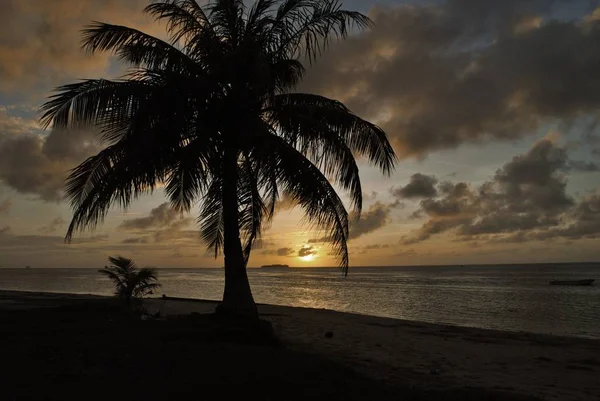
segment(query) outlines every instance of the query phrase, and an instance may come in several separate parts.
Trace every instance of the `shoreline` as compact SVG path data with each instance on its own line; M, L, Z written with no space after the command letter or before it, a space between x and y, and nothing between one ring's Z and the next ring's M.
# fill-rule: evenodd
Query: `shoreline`
M288 309L299 312L304 310L318 312L325 312L365 318L388 320L407 325L427 326L433 328L455 330L478 331L483 334L487 333L491 335L495 333L510 336L525 336L546 337L550 339L575 340L590 341L600 343L600 337L584 336L570 336L547 333L486 328L474 326L458 325L443 323L438 323L416 320L403 319L385 316L373 315L356 312L351 312L322 308L314 308L302 306L296 306L256 303L259 309L269 310L273 308L276 309ZM88 299L107 299L113 297L108 295L85 293L75 293L40 291L10 290L0 289L0 309L2 300L7 295L14 297L21 298L24 296L31 299L35 297L41 300L77 300L77 298ZM145 298L145 302L149 302L154 305L158 301L164 301L188 303L214 307L221 301L207 299L163 296ZM214 311L207 308L202 308L202 313L211 313ZM193 313L196 311L192 310L188 313Z
M600 340L539 334L481 329L403 320L327 310L270 305L259 305L260 317L271 322L277 334L289 348L335 360L375 379L433 390L452 388L478 388L539 397L549 400L597 400L600 393ZM107 297L92 295L33 292L0 291L0 309L5 307L18 309L66 304L79 300L102 299ZM166 316L213 313L216 302L192 299L149 298L145 301L150 313L159 311Z
M487 333L493 335L494 333L503 334L509 336L525 336L546 337L549 339L576 340L589 341L600 343L600 337L586 336L570 336L547 333L486 328L474 326L461 325L457 325L446 323L438 323L416 320L403 319L385 316L374 315L323 308L314 308L302 306L295 306L271 304L257 303L258 309L289 309L293 311L303 311L326 312L358 317L388 320L407 325L412 325L427 326L432 328L456 330L478 331L483 334ZM85 293L71 293L42 291L8 290L0 289L0 309L2 300L7 294L16 297L26 296L30 298L34 296L40 299L61 299L70 300L79 298L88 299L101 299L112 298L108 295ZM145 298L145 302L150 302L154 304L158 301L164 301L179 302L195 304L215 307L220 301L207 299L163 296ZM203 313L211 313L214 311L207 308L202 308ZM195 312L191 309L189 313Z

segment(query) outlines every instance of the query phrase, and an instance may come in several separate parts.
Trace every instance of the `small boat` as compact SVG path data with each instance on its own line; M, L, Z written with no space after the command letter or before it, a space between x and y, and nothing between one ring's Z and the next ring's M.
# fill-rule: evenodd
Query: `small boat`
M550 281L549 285L554 285L573 286L587 286L591 285L596 281L593 279L584 279L580 280L558 280Z

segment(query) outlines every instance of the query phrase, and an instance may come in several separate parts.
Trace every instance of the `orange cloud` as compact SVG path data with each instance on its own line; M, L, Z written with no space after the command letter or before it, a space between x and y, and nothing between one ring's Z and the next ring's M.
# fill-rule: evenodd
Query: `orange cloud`
M84 1L62 0L31 0L27 1L9 0L0 3L0 91L9 92L32 92L38 95L59 84L78 78L104 76L109 66L109 55L100 55L91 57L83 52L79 47L80 31L83 26L95 20L131 26L154 34L162 28L140 12L147 3L147 0L90 0Z

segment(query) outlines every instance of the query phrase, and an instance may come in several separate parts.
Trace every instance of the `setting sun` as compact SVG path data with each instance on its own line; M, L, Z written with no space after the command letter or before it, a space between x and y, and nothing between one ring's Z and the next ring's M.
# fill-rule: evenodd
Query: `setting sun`
M305 262L309 262L315 259L315 255L313 254L309 254L311 255L308 255L300 257L298 258Z

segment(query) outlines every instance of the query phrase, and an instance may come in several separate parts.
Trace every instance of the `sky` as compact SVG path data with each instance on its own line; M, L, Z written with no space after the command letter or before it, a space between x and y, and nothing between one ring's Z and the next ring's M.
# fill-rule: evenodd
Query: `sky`
M600 3L587 0L506 0L388 1L347 0L344 7L370 15L375 27L330 46L329 51L311 68L298 91L318 93L344 102L354 113L383 127L400 158L395 172L388 178L359 160L365 205L360 220L350 216L350 266L530 263L599 261L600 253ZM199 240L194 213L183 216L171 210L160 191L136 201L128 210L113 209L96 231L81 233L68 245L63 240L72 212L62 193L66 172L102 148L93 131L41 131L37 111L54 87L84 78L118 77L124 68L110 55L87 56L79 47L79 30L93 20L129 25L155 35L164 35L164 28L140 13L148 0L3 0L0 4L0 267L102 267L110 254L132 257L140 264L162 267L220 267L223 260L213 258ZM332 266L337 263L321 234L302 225L302 211L282 201L272 224L253 253L248 266L277 263L300 267Z

